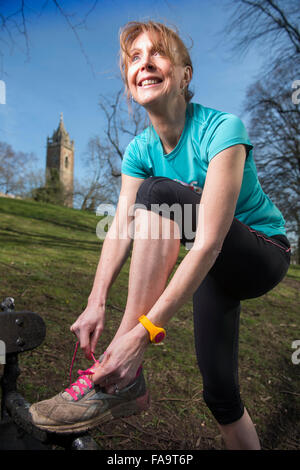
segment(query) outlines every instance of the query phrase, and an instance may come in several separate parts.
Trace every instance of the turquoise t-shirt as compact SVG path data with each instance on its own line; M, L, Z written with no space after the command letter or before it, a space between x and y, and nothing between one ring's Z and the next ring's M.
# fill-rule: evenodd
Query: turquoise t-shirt
M144 179L153 176L164 176L189 185L197 192L201 192L204 186L208 166L213 157L226 148L238 144L244 144L247 152L242 184L240 194L236 206L235 217L245 224L270 236L278 234L286 235L285 226L285 221L280 211L263 191L258 179L256 168L252 153L253 146L249 140L246 129L242 122L237 116L206 107L191 102L187 107L185 126L178 143L171 153L165 155L160 139L153 126L150 126L132 140L126 149L122 164L122 173L130 176Z

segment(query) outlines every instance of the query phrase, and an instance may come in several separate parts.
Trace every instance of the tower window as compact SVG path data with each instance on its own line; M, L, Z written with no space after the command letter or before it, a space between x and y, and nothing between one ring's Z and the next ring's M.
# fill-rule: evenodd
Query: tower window
M67 155L65 158L65 168L68 168L69 166L69 159Z

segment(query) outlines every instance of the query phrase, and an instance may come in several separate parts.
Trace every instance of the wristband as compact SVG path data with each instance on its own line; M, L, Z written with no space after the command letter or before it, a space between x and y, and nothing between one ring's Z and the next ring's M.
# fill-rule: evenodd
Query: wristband
M166 332L164 328L158 327L153 324L145 315L142 315L138 320L142 323L149 333L150 337L150 341L153 343L160 343L165 338L166 334Z

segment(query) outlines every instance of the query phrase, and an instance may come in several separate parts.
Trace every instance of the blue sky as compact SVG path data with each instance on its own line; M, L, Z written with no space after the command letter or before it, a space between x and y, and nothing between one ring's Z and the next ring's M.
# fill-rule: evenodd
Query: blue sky
M0 104L0 140L9 143L16 151L33 152L38 158L38 168L45 169L46 140L58 126L60 113L63 112L65 126L75 144L75 178L79 179L85 172L84 155L89 139L102 133L104 124L98 103L100 95L114 94L121 86L118 64L118 34L120 27L130 20L152 19L176 25L187 45L193 41L191 55L194 67L194 76L191 87L195 94L193 100L207 106L236 114L242 118L247 126L247 120L242 107L247 87L253 82L262 62L262 58L255 50L245 57L232 57L229 47L220 33L231 13L223 0L100 0L86 22L86 28L78 30L85 53L88 57L89 65L72 31L49 0L41 15L36 15L44 1L29 0L25 3L33 8L27 10L29 45L29 58L25 53L25 43L21 37L16 37L16 46L12 49L3 49L2 69L0 77L6 83L6 104ZM61 2L69 13L76 12L78 18L83 16L93 4L92 0L80 1L72 0ZM2 12L16 11L19 1L13 0L0 8Z

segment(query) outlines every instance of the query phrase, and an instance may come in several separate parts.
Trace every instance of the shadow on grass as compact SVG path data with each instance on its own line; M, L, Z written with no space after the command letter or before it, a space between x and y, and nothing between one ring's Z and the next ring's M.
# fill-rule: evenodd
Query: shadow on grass
M92 220L94 220L96 226L97 222L102 218L92 213L87 212L55 205L39 203L28 200L13 200L5 199L4 201L0 197L0 212L4 214L18 216L32 220L36 220L41 221L59 226L63 228L71 228L80 231L89 232L93 225Z
M90 241L79 239L66 238L65 235L57 236L46 234L45 235L36 233L24 232L26 233L10 228L6 228L2 235L0 234L0 239L2 238L6 243L9 241L16 245L24 246L33 245L41 245L44 247L60 247L77 248L94 251L102 242L102 240L98 239L95 234L95 241Z

